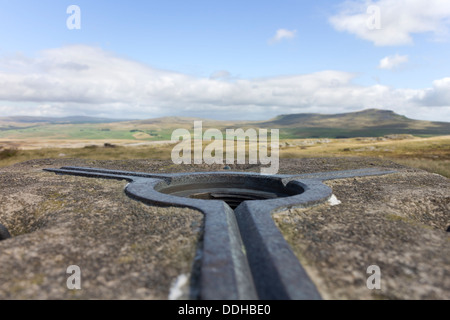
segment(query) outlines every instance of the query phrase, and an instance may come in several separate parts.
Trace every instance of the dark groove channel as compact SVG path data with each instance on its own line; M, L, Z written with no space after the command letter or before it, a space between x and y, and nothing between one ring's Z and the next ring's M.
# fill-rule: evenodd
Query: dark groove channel
M101 169L95 168L65 167L59 169L44 169L51 172L95 178L125 180L129 182L124 192L133 199L151 205L194 208L205 214L203 239L199 244L199 257L194 268L192 297L204 300L276 300L320 300L321 296L317 289L271 218L273 213L295 207L303 208L319 204L329 199L332 194L332 189L322 182L329 180L365 176L389 174L394 172L375 168L293 175L283 175L265 176L251 173L231 172L211 172L162 174Z
M186 198L208 200L221 200L228 204L234 211L242 202L250 200L264 200L289 197L303 193L304 189L299 186L294 188L290 186L285 186L280 180L263 178L254 176L251 177L247 176L217 176L213 178L205 176L198 176L193 179L172 179L170 183L164 182L156 186L155 190L161 193Z

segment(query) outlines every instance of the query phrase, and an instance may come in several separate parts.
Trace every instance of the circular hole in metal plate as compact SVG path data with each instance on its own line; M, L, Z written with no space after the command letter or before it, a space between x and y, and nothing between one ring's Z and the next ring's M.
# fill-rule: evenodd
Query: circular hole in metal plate
M159 192L176 196L188 198L208 200L221 200L227 203L233 210L243 202L250 200L265 200L291 196L303 193L304 189L300 187L285 186L280 179L265 177L242 175L203 175L195 176L175 178L170 183L154 188Z

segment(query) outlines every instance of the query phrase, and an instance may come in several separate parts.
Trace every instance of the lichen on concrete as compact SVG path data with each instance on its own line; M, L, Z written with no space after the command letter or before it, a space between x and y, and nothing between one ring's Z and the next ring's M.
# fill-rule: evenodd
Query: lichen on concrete
M312 277L324 297L332 299L450 299L450 236L446 229L450 222L450 184L447 178L428 173L402 169L399 173L386 176L346 179L327 182L342 203L336 206L325 204L310 209L294 209L278 214L274 218L278 226L300 260ZM379 265L381 273L381 290L369 290L366 283L371 273L367 274L367 268L372 265Z
M192 209L149 206L131 199L124 194L125 181L94 179L72 176L59 176L41 169L74 166L160 173L210 171L223 171L222 165L187 165L173 166L172 161L154 160L138 160L108 161L65 159L46 159L31 161L0 169L0 222L8 227L14 238L0 242L0 299L167 299L174 281L180 276L198 272L194 266L199 260L203 228L203 214ZM379 159L357 158L317 158L313 159L280 159L280 174L297 174L374 167L399 171L392 175L326 181L341 203L332 207L328 202L309 209L293 209L274 215L275 222L325 299L450 299L450 233L445 231L450 225L450 181L446 178ZM371 265L378 265L381 270L381 290L368 290L366 268ZM66 272L69 265L78 265L81 269L81 290L68 290L66 283L69 276ZM260 165L231 165L231 171L260 172Z
M0 299L167 299L172 281L182 274L190 274L199 239L202 234L203 214L194 210L182 208L165 208L151 207L128 198L123 192L126 182L55 175L43 172L40 165L32 162L3 169L0 175L1 192L0 197L0 219L9 229L14 238L0 242ZM66 283L69 276L66 272L69 265L78 265L81 270L81 280L82 290L68 290Z

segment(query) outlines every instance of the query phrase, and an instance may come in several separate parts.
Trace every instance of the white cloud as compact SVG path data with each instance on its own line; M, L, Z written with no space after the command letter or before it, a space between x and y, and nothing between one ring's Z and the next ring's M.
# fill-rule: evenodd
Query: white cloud
M106 52L99 48L84 46L69 46L45 51L35 58L16 56L0 59L0 115L4 116L17 114L51 116L84 115L130 118L146 118L170 115L211 117L221 119L266 119L279 114L310 112L337 113L372 108L391 109L412 117L418 115L433 119L450 120L450 78L436 80L429 89L397 89L382 85L360 86L353 83L357 75L349 72L328 70L309 74L253 79L240 79L228 78L224 81L221 77L200 78L169 71L155 69L143 64Z
M423 91L423 95L419 99L422 104L430 106L450 106L450 77L449 77L433 81L433 87Z
M399 68L402 64L407 63L409 59L407 55L399 55L397 54L393 56L388 56L384 58L380 61L379 68L382 69L391 70Z
M336 30L348 32L355 35L359 38L373 42L377 46L386 46L405 45L414 43L411 35L421 33L430 33L434 40L440 40L447 39L450 26L450 1L446 0L381 0L375 1L371 0L345 1L340 7L340 11L328 20ZM379 9L379 16L380 28L373 28L373 21L376 16L376 12L367 9L371 6Z
M210 76L210 79L216 80L219 79L227 79L231 77L231 73L225 70L214 71Z
M283 41L281 40L286 40L295 38L297 34L297 30L278 29L276 32L275 36L269 40L270 45L271 44L273 44Z

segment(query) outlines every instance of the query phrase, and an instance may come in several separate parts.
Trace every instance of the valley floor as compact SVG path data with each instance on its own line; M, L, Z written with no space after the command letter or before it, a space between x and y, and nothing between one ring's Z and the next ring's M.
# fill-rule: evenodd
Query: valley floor
M326 157L366 157L392 160L401 164L450 177L450 136L441 136L425 138L421 138L408 135L390 135L392 136L342 139L288 139L280 141L280 159ZM73 158L97 160L118 160L143 159L170 160L172 150L176 144L166 141L107 140L57 140L29 139L25 140L4 139L0 141L0 168L21 162L34 159L58 158L63 159Z

